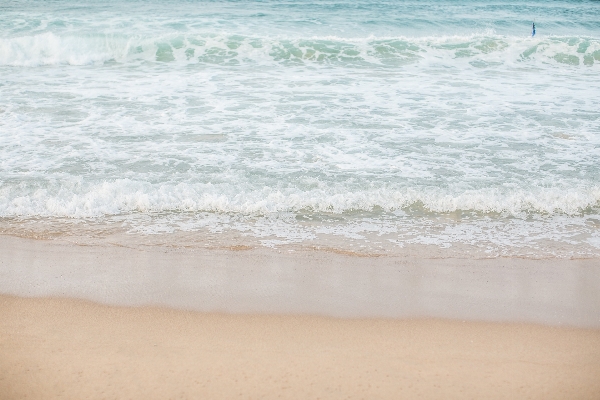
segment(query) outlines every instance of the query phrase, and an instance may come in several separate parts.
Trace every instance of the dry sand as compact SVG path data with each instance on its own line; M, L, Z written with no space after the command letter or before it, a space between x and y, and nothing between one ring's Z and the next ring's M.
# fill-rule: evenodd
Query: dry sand
M346 398L461 398L600 399L600 330L550 327L541 325L485 323L444 320L341 319L307 316L283 316L212 314L156 308L111 307L78 300L52 299L30 299L0 296L0 399L130 399L204 398L210 399L255 398L331 399Z

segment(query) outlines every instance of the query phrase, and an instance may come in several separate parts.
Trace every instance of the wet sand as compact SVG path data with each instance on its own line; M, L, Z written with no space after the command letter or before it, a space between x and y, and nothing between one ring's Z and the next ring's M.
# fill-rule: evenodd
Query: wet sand
M329 251L299 250L291 251L263 248L238 250L222 249L175 248L155 246L130 246L125 241L115 245L84 246L57 240L37 240L0 236L0 293L19 296L80 298L106 304L128 306L152 305L205 312L276 314L302 314L360 318L369 317L400 318L424 317L484 321L529 322L548 324L600 328L600 259L547 259L537 260L514 258L474 259L411 257L361 257Z
M407 257L359 257L327 251L281 251L270 249L180 249L157 247L81 246L63 241L35 240L3 236L0 243L0 399L40 398L394 398L600 398L600 264L597 259L568 260L484 259L434 259Z

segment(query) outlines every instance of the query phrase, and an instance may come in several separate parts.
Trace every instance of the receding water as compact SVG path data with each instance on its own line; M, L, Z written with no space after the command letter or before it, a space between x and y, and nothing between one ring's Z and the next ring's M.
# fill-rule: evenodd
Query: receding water
M111 1L8 1L0 3L0 231L17 234L33 230L106 232L111 229L166 242L196 235L196 242L217 238L275 246L294 244L394 252L419 244L434 248L475 249L489 255L600 256L600 7L597 1L434 1L404 2L366 1ZM537 35L531 38L531 21L536 20Z

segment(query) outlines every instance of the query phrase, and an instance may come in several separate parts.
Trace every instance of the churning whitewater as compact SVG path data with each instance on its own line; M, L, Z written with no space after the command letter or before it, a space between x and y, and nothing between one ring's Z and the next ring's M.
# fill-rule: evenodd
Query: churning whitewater
M88 224L117 226L134 235L163 235L165 242L175 232L223 233L273 246L291 244L349 246L367 251L393 251L417 244L443 248L477 249L491 255L600 256L600 24L600 9L594 1L510 2L433 1L429 2L341 1L257 2L117 1L105 3L57 1L4 1L0 7L0 212L4 232ZM531 38L531 22L535 19L537 34Z

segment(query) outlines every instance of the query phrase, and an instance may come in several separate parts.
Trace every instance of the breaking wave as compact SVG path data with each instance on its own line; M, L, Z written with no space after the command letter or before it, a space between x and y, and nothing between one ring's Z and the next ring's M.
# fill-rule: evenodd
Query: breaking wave
M271 188L240 190L237 185L187 184L152 184L145 182L122 179L83 187L78 185L48 185L44 188L24 190L22 186L0 185L0 217L69 217L80 218L136 212L211 212L253 214L264 214L276 212L296 212L307 210L314 212L341 213L351 211L371 211L375 209L394 211L416 206L428 212L441 213L460 211L472 211L480 213L507 213L514 216L521 216L532 213L574 215L600 207L600 186L585 189L535 188L530 191L518 190L509 191L491 188L450 192L439 188L412 188L398 189L386 188L350 191L346 188L305 190L294 188L281 189Z
M108 63L157 62L168 63L236 65L242 63L270 63L294 65L307 63L328 64L347 66L400 66L422 62L435 63L468 63L475 67L488 67L505 63L527 63L538 62L562 65L591 67L600 63L600 39L581 37L553 36L536 38L512 37L489 34L483 35L408 38L402 37L347 39L335 37L287 38L250 37L237 35L169 35L153 38L105 34L87 35L59 35L50 32L36 35L0 39L0 65L30 67L53 65L83 65Z

